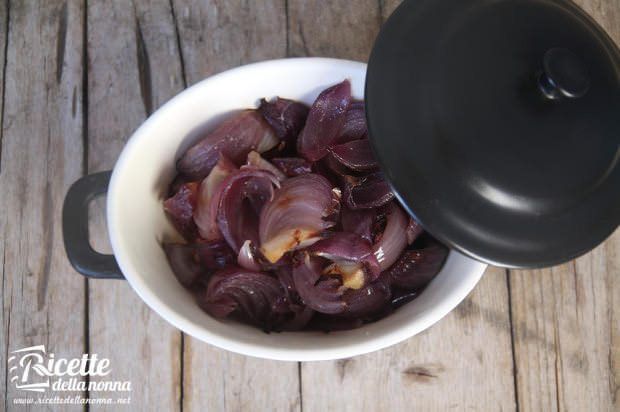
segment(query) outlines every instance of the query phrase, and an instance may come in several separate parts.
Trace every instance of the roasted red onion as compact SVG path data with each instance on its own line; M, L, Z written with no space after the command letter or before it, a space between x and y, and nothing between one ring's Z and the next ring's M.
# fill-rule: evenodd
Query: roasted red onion
M407 245L406 229L408 222L407 217L400 207L396 203L392 202L387 206L386 213L386 224L383 233L378 236L373 247L374 253L379 263L381 270L385 270L391 266L399 257Z
M237 262L239 266L246 269L256 271L261 271L261 266L257 259L255 246L253 244L251 240L246 240L241 247L238 254L237 258Z
M308 253L314 256L318 256L327 259L333 263L323 270L323 274L337 275L341 277L343 286L354 289L359 289L366 284L368 280L375 280L381 272L379 264L370 243L355 233L337 232L326 238L320 240L307 248Z
M177 162L177 169L183 174L195 180L202 179L207 176L222 154L237 164L242 164L250 151L255 150L262 153L276 146L279 140L275 136L273 130L256 110L245 110L240 113L227 119L214 130L188 150Z
M202 277L212 271L220 269L235 261L235 255L225 242L218 241L188 244L174 243L165 243L163 247L173 271L179 280L184 286L189 287L197 282Z
M190 240L195 237L197 229L193 219L193 215L197 202L197 198L198 184L194 182L182 184L176 193L171 197L164 201L164 209L167 214L176 228L186 239Z
M387 316L402 305L418 296L440 269L449 251L427 235L420 237L423 228L394 201L394 194L380 172L369 143L363 102L351 100L350 84L346 80L323 91L310 108L301 103L279 97L269 102L262 99L258 110L246 110L226 120L182 156L177 165L178 174L169 188L170 197L164 201L165 212L189 244L167 243L163 245L171 267L181 284L190 290L205 311L217 318L228 317L258 326L265 331L323 330L327 331L356 328Z
M271 172L278 180L282 181L286 179L286 175L278 168L268 161L261 157L259 153L255 151L251 151L248 155L247 160L247 165L252 166L256 168L265 170Z
M312 163L302 158L292 157L287 158L273 158L270 162L274 165L280 170L288 177L293 177L312 172Z
M352 176L345 176L343 199L348 207L355 210L360 209L377 208L389 202L394 198L394 194L388 184L383 178L382 174L378 172L372 174L360 177Z
M401 255L399 259L387 272L388 275L393 285L410 290L419 290L426 286L440 270L448 254L448 249L441 244L435 243L425 248L416 250L407 250Z
M293 148L295 147L297 137L305 124L309 109L305 104L291 100L278 97L270 102L262 98L258 110L273 129L276 135L280 140L285 142Z
M334 143L343 143L363 138L367 133L367 129L365 113L365 105L363 101L352 101L347 109L344 123L338 137Z
M335 225L339 207L339 194L325 178L316 174L306 174L285 180L272 200L267 203L261 213L259 231L261 250L264 256L273 263L280 259L284 253L297 247L304 242L316 236L322 231Z
M222 182L217 215L217 223L222 234L232 249L238 252L245 241L249 240L258 245L258 234L259 222L258 218L264 205L272 199L274 192L274 187L279 187L279 182L273 174L267 171L250 167L246 167L231 175Z
M307 118L306 123L299 136L297 144L298 153L310 161L317 161L326 155L329 148L338 137L345 122L346 118L346 114L351 98L351 89L349 80L346 80L321 92L311 108Z
M412 244L418 237L423 231L422 227L416 220L411 217L410 216L408 225L406 229L407 241L408 244Z
M368 139L360 139L341 144L334 146L332 146L330 150L336 160L350 169L357 171L363 171L375 169L379 166L375 159Z
M217 212L219 204L220 194L220 186L225 179L237 169L235 165L223 155L220 155L218 162L205 179L201 183L199 188L196 208L193 217L201 237L208 240L217 239L221 237L220 231L217 226Z
M295 288L300 297L307 306L319 312L329 314L342 313L345 309L345 304L341 298L343 292L339 281L335 279L325 279L321 280L322 268L322 261L318 258L313 258L306 252L302 253L298 263L293 267L292 276Z
M343 231L355 233L370 242L373 242L373 225L377 216L376 209L368 209L352 210L346 207L341 207L341 224Z
M215 273L210 280L202 304L203 308L212 316L220 318L225 317L236 311L242 318L271 330L281 321L283 316L288 310L285 294L278 280L271 276L263 273L251 271L236 267L230 266Z

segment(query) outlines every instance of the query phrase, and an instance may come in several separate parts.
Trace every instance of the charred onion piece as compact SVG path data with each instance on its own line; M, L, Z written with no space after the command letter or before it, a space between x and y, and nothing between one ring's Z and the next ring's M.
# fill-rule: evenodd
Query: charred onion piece
M329 147L335 142L339 135L346 118L346 114L351 98L351 89L349 80L345 81L329 88L320 93L311 108L304 127L301 132L298 139L297 146L298 153L310 161L317 161L326 155Z
M255 150L261 153L270 149L277 145L278 141L271 127L256 110L245 110L240 113L229 118L188 150L177 162L177 169L185 175L195 180L202 179L206 177L217 162L221 153L237 164L242 164L250 151Z

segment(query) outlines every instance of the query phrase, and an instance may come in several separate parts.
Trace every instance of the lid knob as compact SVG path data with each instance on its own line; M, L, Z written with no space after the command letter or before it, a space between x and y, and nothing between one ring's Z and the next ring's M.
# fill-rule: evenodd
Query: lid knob
M550 99L558 99L567 98L572 99L581 97L586 94L590 86L590 79L586 68L582 61L576 54L565 48L551 48L545 54L543 60L543 71L540 75L538 81L540 89L545 96Z

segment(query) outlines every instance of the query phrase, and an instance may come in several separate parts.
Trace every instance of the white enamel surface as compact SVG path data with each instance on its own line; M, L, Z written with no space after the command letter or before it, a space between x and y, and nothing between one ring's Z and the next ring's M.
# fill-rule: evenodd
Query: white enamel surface
M131 137L115 166L108 192L107 213L109 232L115 256L126 278L137 293L151 308L176 327L203 341L228 350L255 357L295 361L324 360L354 356L387 347L415 335L438 321L463 300L479 280L486 265L452 251L441 272L418 298L384 319L356 330L326 334L318 332L295 332L266 334L255 328L236 323L215 320L199 309L192 297L177 281L172 273L160 244L162 240L177 237L164 214L161 201L172 178L176 158L203 131L212 127L231 111L256 106L260 97L280 96L300 100L310 104L321 90L346 78L351 79L354 97L363 98L366 64L332 59L302 58L268 61L241 67L211 77L182 92L151 116Z

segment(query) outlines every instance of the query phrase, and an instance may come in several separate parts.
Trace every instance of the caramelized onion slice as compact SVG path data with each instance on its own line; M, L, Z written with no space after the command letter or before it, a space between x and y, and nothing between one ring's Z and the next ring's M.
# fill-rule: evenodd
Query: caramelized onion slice
M391 202L386 209L386 223L384 231L376 237L373 249L375 255L379 263L381 270L386 270L397 260L407 245L406 229L408 222L406 214L395 202Z
M448 249L444 246L438 243L434 243L425 248L416 250L407 250L403 253L395 264L388 270L387 274L391 280L392 284L398 287L413 290L419 290L423 288L434 278L441 268L448 254Z
M330 150L336 160L350 169L357 171L365 171L375 169L379 166L375 159L368 139L360 139L330 147Z
M307 249L307 253L327 259L333 262L323 273L326 274L336 274L342 276L343 286L348 288L359 289L367 283L366 280L373 281L378 277L381 271L379 263L376 258L369 242L355 233L338 232L326 238L319 240Z
M207 176L218 160L220 152L236 164L242 164L251 150L256 150L261 153L270 149L277 145L278 141L271 127L256 110L245 110L240 113L231 117L223 122L215 129L184 153L177 163L177 169L186 176L196 180L202 179Z
M247 157L247 165L252 166L256 168L268 171L275 175L278 180L282 181L286 179L286 175L278 168L273 164L262 157L259 153L255 151L251 151Z
M228 159L224 155L220 155L218 162L205 179L201 183L199 188L196 209L193 216L194 221L202 238L209 240L221 238L220 232L217 226L217 218L216 213L219 200L219 189L224 180L238 168Z
M305 104L284 98L277 97L270 102L262 98L258 110L274 131L277 137L288 145L294 148L296 143L296 139L303 127L307 118L309 109Z
M344 181L344 188L343 199L348 207L354 210L361 209L376 208L386 204L394 198L394 194L389 185L384 179L381 173L377 172L369 175L360 177L352 176L345 176Z
M273 158L270 162L274 165L288 177L293 177L312 172L312 164L306 160L302 158L294 157L289 157L287 158Z
M166 213L175 227L186 239L191 240L196 236L197 229L193 219L193 214L196 207L197 201L198 183L193 182L182 184L176 193L171 197L164 201L164 209Z
M219 203L217 211L217 221L219 229L231 248L237 253L245 241L249 240L258 245L258 218L264 205L273 198L274 187L278 187L280 183L274 175L267 171L250 167L245 167L230 175L220 186Z
M234 312L245 319L262 327L267 330L275 328L283 319L282 315L288 311L285 294L277 279L264 273L252 271L233 266L229 266L215 273L210 280L205 294L201 302L202 306L208 313L217 318L223 318Z
M337 139L336 138L336 143L343 143L360 139L367 135L367 128L365 112L365 105L364 101L355 100L349 103L346 113L344 123Z
M260 215L259 232L261 251L270 262L274 263L280 259L284 253L297 247L303 242L315 237L324 230L333 226L339 211L339 194L325 178L316 174L307 174L288 179L284 182L271 201L267 202Z
M292 277L296 291L302 299L303 303L317 312L331 314L340 313L345 310L345 303L341 300L342 290L340 283L337 279L326 279L320 280L322 269L322 262L320 258L312 257L306 252L301 252L296 263L293 267L292 273Z
M346 112L351 99L351 86L349 81L346 80L321 92L313 104L308 115L305 125L298 138L297 145L298 154L311 161L317 161L327 154L329 146L331 146L339 136L341 129L346 119Z

